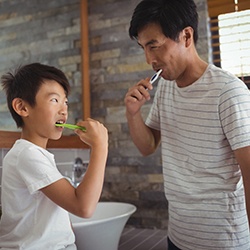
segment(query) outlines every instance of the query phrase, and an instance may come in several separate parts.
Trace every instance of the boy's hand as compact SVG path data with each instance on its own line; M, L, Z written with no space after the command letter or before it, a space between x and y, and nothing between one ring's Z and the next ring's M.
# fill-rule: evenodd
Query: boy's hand
M89 118L85 121L80 121L76 124L79 126L82 126L86 128L86 132L84 132L78 129L75 130L75 133L79 136L82 141L91 147L91 148L100 146L104 147L108 145L108 132L105 126L96 120Z

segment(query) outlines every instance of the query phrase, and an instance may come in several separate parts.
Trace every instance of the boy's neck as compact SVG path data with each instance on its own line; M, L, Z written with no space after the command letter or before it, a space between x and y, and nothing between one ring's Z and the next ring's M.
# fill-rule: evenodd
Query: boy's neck
M38 137L38 136L33 134L29 132L24 129L23 129L21 133L21 139L24 139L36 145L45 149L46 149L48 141L48 138Z

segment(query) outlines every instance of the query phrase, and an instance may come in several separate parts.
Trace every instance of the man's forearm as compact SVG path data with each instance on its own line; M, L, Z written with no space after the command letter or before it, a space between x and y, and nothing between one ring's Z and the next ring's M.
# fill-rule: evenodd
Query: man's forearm
M137 114L137 115L132 117L128 113L127 115L127 119L131 136L134 143L137 147L141 153L142 155L146 156L151 154L156 151L157 146L155 142L155 139L153 134L149 127L146 126L145 123L142 118L141 114Z

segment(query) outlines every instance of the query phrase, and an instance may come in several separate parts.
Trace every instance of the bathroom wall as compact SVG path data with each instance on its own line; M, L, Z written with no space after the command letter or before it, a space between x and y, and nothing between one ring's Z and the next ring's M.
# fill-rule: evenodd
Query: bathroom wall
M110 139L108 164L106 173L104 190L102 200L113 200L130 202L136 205L138 209L129 222L139 227L162 228L167 228L168 215L167 210L168 205L164 195L162 177L160 148L153 156L142 157L132 142L129 133L125 117L124 97L129 87L135 84L139 79L151 76L152 71L150 66L146 64L143 51L137 44L136 41L131 41L128 35L128 28L133 10L140 0L91 0L89 3L89 38L91 55L90 62L92 100L91 104L92 108L92 116L104 122L109 129ZM196 0L197 5L200 17L198 51L202 58L208 61L208 47L206 0ZM151 101L145 105L143 109L145 118L149 110ZM154 91L150 94L154 97Z
M81 103L81 69L80 65L81 61L80 38L81 38L80 29L80 0L47 0L43 1L23 0L0 0L0 27L1 31L0 42L0 75L9 71L13 71L18 66L33 62L38 62L52 65L61 69L68 77L71 87L71 92L69 98L69 102L70 108L68 122L74 122L82 116ZM11 118L6 105L5 96L0 85L0 130L16 130L15 124Z
M91 0L89 3L89 34L90 56L91 100L91 111L92 117L99 120L105 124L109 131L109 153L105 178L105 184L101 199L106 200L129 202L137 205L137 211L130 219L128 223L137 227L160 228L167 228L168 217L167 206L167 202L164 196L162 175L161 168L161 161L160 148L153 156L142 157L132 142L129 133L125 117L124 96L128 89L140 79L149 76L153 73L149 65L146 64L143 52L138 46L135 41L131 41L128 35L128 29L133 9L140 0ZM209 48L207 30L206 0L194 0L197 4L200 17L198 51L202 58L208 61L208 54ZM64 150L59 152L56 150L55 152L61 166L71 164L76 155L84 153L72 150ZM62 2L62 0L45 0L40 3L36 0L37 8L46 8L46 3L55 2ZM148 102L142 109L145 118L152 102ZM3 156L6 151L1 149L0 152ZM153 98L155 91L151 92ZM70 1L64 1L66 5ZM67 14L63 18L68 18ZM51 11L48 7L47 12Z
M81 55L80 40L81 36L80 29L80 0L46 0L42 1L24 0L0 0L0 27L1 31L0 42L0 75L16 68L17 66L33 62L37 62L49 64L60 68L67 76L71 86L71 90L69 98L69 115L68 122L73 123L82 116L81 103L81 88L82 84L81 75ZM55 157L58 161L58 167L63 172L72 167L74 159L79 156L84 160L88 160L89 150L81 150L69 149L65 150L53 149ZM5 95L0 86L0 130L16 130L15 124L8 111ZM2 172L2 158L9 149L0 149L0 177ZM65 130L64 134L73 133L69 130ZM0 190L1 188L1 180L0 182Z

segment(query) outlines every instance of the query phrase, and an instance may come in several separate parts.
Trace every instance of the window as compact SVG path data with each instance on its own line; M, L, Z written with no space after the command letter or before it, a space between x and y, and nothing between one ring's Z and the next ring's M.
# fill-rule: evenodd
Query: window
M250 1L246 0L208 0L208 7L210 19L210 23L212 47L213 63L217 66L229 71L243 80L248 86L250 89Z

